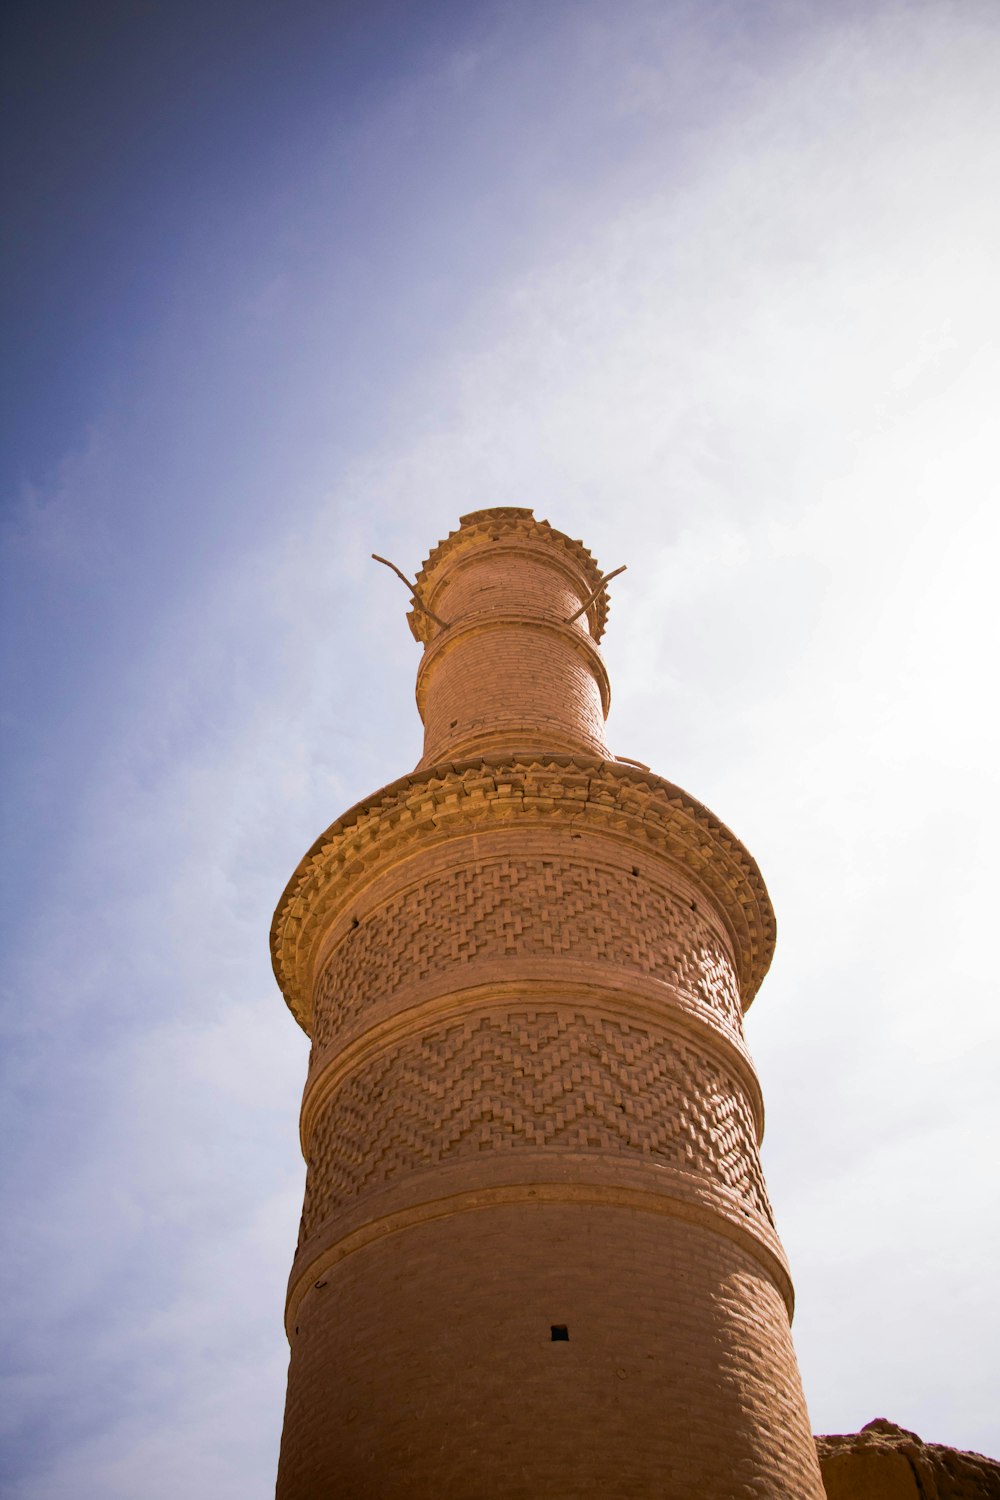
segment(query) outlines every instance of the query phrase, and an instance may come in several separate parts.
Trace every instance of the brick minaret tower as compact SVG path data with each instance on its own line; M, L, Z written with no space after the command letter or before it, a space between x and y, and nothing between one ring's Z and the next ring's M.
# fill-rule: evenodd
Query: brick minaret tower
M279 906L272 933L275 970L288 1004L313 1041L301 1126L308 1171L301 1235L287 1298L291 1360L278 1500L627 1500L822 1500L822 1487L789 1331L792 1291L758 1163L763 1107L740 1020L768 968L775 936L772 909L755 863L735 837L689 795L605 747L608 680L597 648L608 609L602 577L588 550L521 508L471 513L431 554L417 578L410 627L424 648L416 685L426 744L417 770L366 799L328 828L300 864Z

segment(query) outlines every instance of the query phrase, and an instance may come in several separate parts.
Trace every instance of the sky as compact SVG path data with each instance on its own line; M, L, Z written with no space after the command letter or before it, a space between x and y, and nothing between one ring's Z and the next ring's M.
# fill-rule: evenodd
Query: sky
M1000 12L991 0L573 0L26 2L6 7L3 535L3 1382L0 1487L11 1500L261 1500L272 1493L287 1360L281 1313L303 1189L296 1120L308 1049L270 974L267 937L273 907L301 854L344 808L415 766L422 750L405 592L372 551L411 573L464 512L502 503L530 507L618 568L604 652L613 681L609 744L691 791L730 825L758 859L778 915L778 954L746 1023L767 1106L764 1167L798 1294L794 1334L815 1431L851 1431L882 1414L930 1440L999 1455L996 1166L1000 1040L990 933L995 932L997 411L1000 394Z

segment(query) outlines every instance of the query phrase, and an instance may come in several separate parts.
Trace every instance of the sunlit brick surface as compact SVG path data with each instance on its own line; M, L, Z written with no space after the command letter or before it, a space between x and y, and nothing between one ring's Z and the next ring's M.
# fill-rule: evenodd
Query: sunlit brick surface
M724 1026L740 1036L742 1015L736 978L723 927L691 910L695 898L674 887L653 884L637 867L573 859L555 845L532 858L503 855L470 860L471 850L444 850L448 864L442 871L422 860L406 889L391 893L356 926L345 929L320 975L316 990L313 1036L320 1045L331 1040L365 1010L374 994L386 999L438 974L455 979L455 970L520 957L584 960L673 982L712 1008Z
M580 544L554 544L552 530L523 511L477 512L433 554L418 578L424 603L449 626L442 631L418 610L412 618L415 633L425 642L425 654L418 673L417 696L426 731L422 765L494 749L536 747L605 755L604 723L609 701L607 678L594 642L603 627L605 608L594 607L569 624L601 579L592 558Z
M411 624L425 651L417 682L426 749L418 769L343 815L304 858L274 919L274 965L289 1003L314 1040L301 1121L308 1184L287 1306L291 1357L279 1500L616 1496L819 1500L823 1493L789 1333L791 1288L760 1171L761 1097L742 1037L742 1016L771 960L774 920L757 868L737 839L692 798L649 772L614 761L603 740L609 688L596 647L608 613L599 570L586 549L519 509L469 515L420 570Z
M566 1007L467 1016L422 1031L362 1064L344 1080L320 1113L306 1146L310 1165L303 1225L304 1235L313 1234L344 1201L416 1169L447 1161L478 1159L479 1153L545 1148L553 1152L595 1150L613 1158L624 1153L711 1177L744 1199L748 1209L770 1218L757 1152L752 1108L738 1081L697 1041Z

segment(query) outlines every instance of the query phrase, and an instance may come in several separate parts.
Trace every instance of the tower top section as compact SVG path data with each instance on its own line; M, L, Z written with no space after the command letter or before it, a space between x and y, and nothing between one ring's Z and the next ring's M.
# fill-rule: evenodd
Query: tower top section
M582 542L572 540L525 508L499 507L471 512L431 553L413 583L397 571L412 594L411 627L422 646L415 693L425 732L423 755L416 769L364 800L332 826L302 860L275 914L271 948L278 981L296 1017L312 1035L313 989L332 922L340 936L357 928L355 907L369 885L391 867L408 868L415 849L456 838L492 836L502 824L519 848L546 827L574 844L585 827L623 845L630 881L640 879L635 857L653 848L695 887L683 912L711 911L728 933L741 1005L748 1007L770 963L775 937L774 915L757 865L738 839L701 804L636 761L612 754L603 735L611 690L597 641L607 619L606 576ZM632 912L631 894L620 910Z
M430 609L453 565L469 560L481 548L503 543L507 549L522 549L529 554L544 550L552 558L558 558L572 580L585 586L584 597L598 593L586 610L588 632L595 643L600 641L606 625L609 609L607 591L601 588L603 576L597 562L584 544L553 528L547 520L538 520L529 507L495 507L472 512L460 517L459 527L437 544L423 564L415 580L419 597ZM407 616L414 638L427 645L440 628L429 614L415 607Z
M499 507L469 513L431 553L416 577L408 623L425 650L417 673L416 698L425 731L421 768L457 758L499 753L545 752L608 755L603 729L610 703L610 685L597 644L608 614L606 579L588 549L523 508Z

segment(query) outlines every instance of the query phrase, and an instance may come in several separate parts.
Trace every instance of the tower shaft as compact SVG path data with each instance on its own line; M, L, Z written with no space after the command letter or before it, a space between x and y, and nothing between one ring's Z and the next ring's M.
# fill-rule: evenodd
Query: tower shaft
M308 1170L302 1229L287 1298L291 1359L278 1500L432 1500L574 1500L578 1496L820 1500L823 1492L789 1331L792 1289L759 1167L762 1100L742 1034L742 1013L763 977L773 948L773 915L755 863L731 833L680 789L608 754L603 733L609 688L597 647L607 608L603 595L573 621L602 578L586 550L521 509L475 512L432 553L419 576L411 626L425 648L417 682L426 746L418 769L355 807L328 830L301 863L277 912L272 938L278 982L314 1042L301 1119Z

